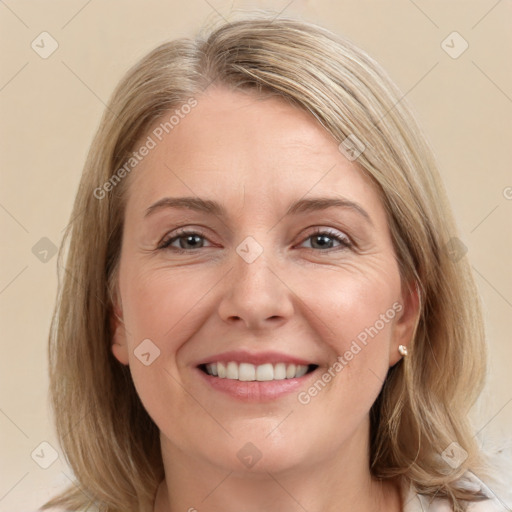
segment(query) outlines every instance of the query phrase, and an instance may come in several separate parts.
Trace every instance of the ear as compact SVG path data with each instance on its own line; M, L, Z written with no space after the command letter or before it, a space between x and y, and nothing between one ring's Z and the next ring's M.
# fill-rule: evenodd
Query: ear
M394 323L392 340L390 345L389 364L390 367L397 363L402 357L398 350L399 345L409 346L414 336L419 319L421 302L421 293L417 283L413 281L405 284L402 288L401 299L400 303L396 303L393 307L397 313Z
M127 344L126 329L124 324L122 306L121 302L118 298L119 296L117 289L114 297L114 301L109 320L110 322L111 332L113 332L111 349L114 356L121 364L128 365L129 361Z

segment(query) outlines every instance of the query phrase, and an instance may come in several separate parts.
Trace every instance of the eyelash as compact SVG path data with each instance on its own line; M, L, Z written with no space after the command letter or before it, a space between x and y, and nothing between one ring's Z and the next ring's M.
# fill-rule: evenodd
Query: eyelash
M330 248L326 250L316 250L313 248L307 248L316 252L331 252L341 250L352 249L354 244L350 241L349 237L345 235L341 236L335 231L328 229L316 228L314 232L310 233L307 237L303 239L302 243L312 237L322 235L326 235L330 238L334 239L342 245L337 248ZM161 250L168 249L175 253L181 254L194 252L194 249L181 249L174 247L170 247L171 243L183 237L197 235L202 238L207 239L204 233L199 230L193 230L181 229L172 237L162 242L157 248L157 250Z

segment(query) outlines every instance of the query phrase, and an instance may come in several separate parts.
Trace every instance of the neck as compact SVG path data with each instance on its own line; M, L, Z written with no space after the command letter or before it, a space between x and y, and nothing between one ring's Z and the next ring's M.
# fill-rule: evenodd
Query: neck
M237 468L230 469L204 460L199 460L189 453L183 452L162 435L161 442L166 477L159 487L156 498L154 512L174 512L181 511L198 512L210 510L257 512L263 510L270 512L294 512L298 510L310 510L363 512L399 512L402 508L400 489L397 481L379 481L372 477L369 470L368 443L368 429L361 429L342 449L314 465L305 462L303 466L274 472L266 470L264 464L254 466L251 470L241 471Z

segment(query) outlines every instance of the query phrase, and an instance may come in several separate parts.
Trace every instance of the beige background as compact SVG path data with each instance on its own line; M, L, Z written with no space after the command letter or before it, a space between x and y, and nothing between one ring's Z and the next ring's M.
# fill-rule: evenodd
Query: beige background
M253 7L268 8L319 23L352 39L382 63L412 104L435 149L469 257L474 267L485 310L490 353L490 377L475 424L482 438L512 432L511 324L512 310L512 175L511 171L512 79L510 62L512 3L494 0L321 1L229 2L221 0L152 1L22 1L6 0L0 3L2 59L0 86L2 168L0 195L0 220L2 239L0 274L1 353L0 362L0 511L34 510L68 480L70 473L55 439L47 402L47 334L56 292L56 257L48 253L48 262L40 261L31 250L45 236L58 246L70 212L86 153L107 99L122 73L145 53L164 40L193 34L202 26L220 16L229 18L231 9ZM43 440L55 447L59 457L48 469L42 469L30 456ZM30 45L42 31L48 31L60 46L51 56L43 60ZM469 43L469 48L455 60L444 51L440 43L455 30ZM49 462L50 448L38 448L39 462ZM454 51L461 47L454 39Z

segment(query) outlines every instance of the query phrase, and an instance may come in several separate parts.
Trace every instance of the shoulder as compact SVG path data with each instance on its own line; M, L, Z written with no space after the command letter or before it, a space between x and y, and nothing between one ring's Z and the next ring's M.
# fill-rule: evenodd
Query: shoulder
M493 511L512 511L512 438L500 439L499 440L488 438L486 443L489 448L482 450L488 462L488 468L477 475L469 473L469 481L474 485L478 485L490 499L487 505L490 508L485 508L485 502L481 502L481 508L476 508L476 502L474 508L468 508L469 512L478 512L486 510Z
M480 490L489 498L484 500L467 503L467 512L508 512L512 510L512 465L508 469L502 467L486 474L485 478L480 478L470 471L466 472L458 482L459 488ZM420 495L410 486L406 487L402 487L403 512L454 512L447 500ZM509 460L506 465L512 463ZM501 472L502 468L506 470Z
M475 472L468 471L457 481L459 488L481 490L489 499L476 502L468 502L467 507L467 512L508 512L512 510L512 439L500 439L499 442L487 443L488 448L482 451L488 463L488 468L478 472L478 476ZM402 486L403 512L452 512L452 508L445 499L433 499L419 494L411 487Z
M437 498L433 499L419 494L410 488L404 494L404 501L403 512L453 512L453 509L447 500ZM507 512L511 510L506 504L493 495L488 499L481 501L468 503L467 508L467 512Z

